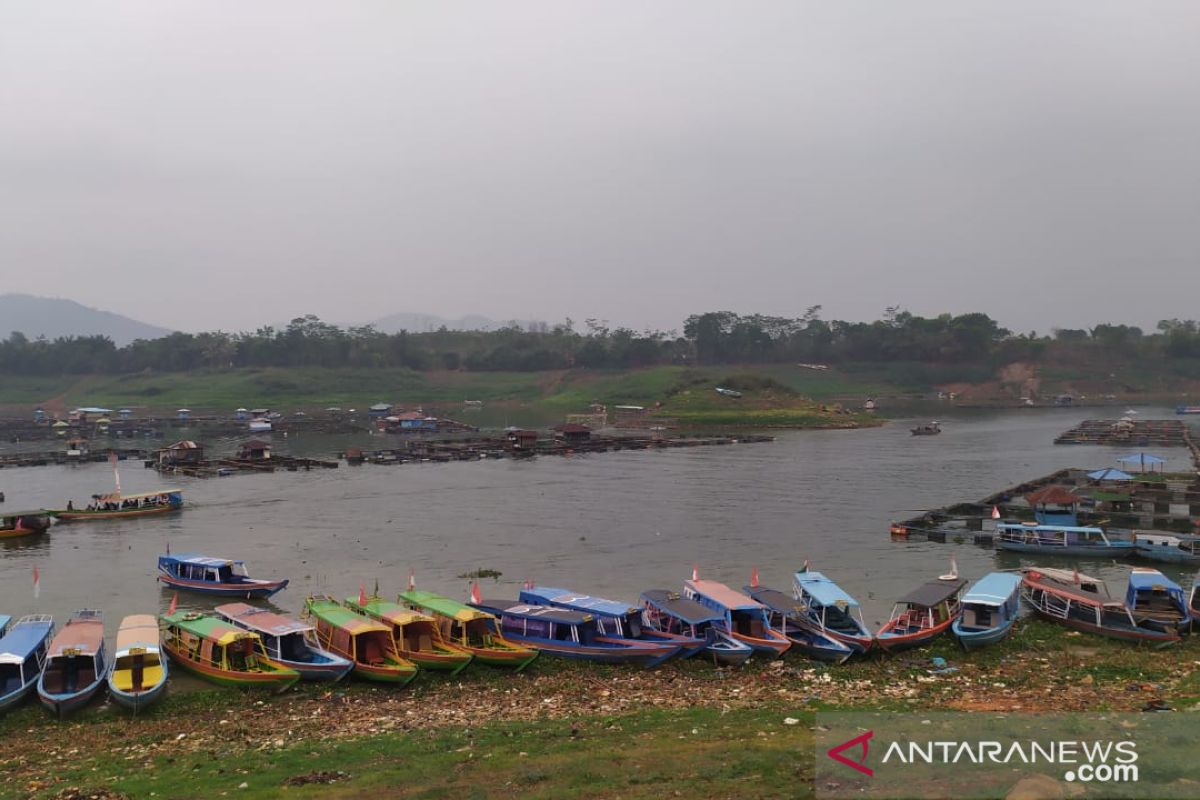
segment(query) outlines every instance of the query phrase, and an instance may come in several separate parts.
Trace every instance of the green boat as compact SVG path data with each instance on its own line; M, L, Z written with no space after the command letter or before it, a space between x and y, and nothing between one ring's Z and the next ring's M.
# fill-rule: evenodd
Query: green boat
M498 619L494 615L432 592L410 590L399 595L399 599L412 608L420 610L434 617L445 640L471 653L476 661L493 666L510 667L520 672L539 655L539 651L513 642L503 637L500 632Z
M180 611L162 616L165 627L163 648L183 668L217 684L225 686L270 688L282 692L300 679L299 672L279 664L268 657L258 634L238 628L220 619L193 611Z
M345 605L390 627L399 654L422 668L447 671L452 675L456 674L468 665L474 657L467 650L445 641L439 627L434 618L414 611L398 603L377 596L369 597L361 594L356 598L347 598Z
M305 604L306 613L315 625L318 641L322 647L355 662L352 676L373 681L406 684L416 676L419 667L399 654L390 627L346 608L330 597L321 595L307 597Z

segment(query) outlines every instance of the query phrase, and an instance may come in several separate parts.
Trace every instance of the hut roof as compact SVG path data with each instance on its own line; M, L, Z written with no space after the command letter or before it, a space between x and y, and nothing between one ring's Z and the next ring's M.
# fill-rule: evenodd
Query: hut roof
M180 450L201 449L201 446L194 441L190 440L182 440L171 445L166 449L171 450Z
M1054 485L1026 494L1024 498L1031 507L1044 504L1063 505L1075 505L1080 503L1082 498L1062 486Z
M242 449L249 449L253 450L270 449L272 445L270 443L260 440L249 440L241 444Z
M576 423L568 423L554 427L554 430L562 433L581 433L590 432L591 429L588 426Z

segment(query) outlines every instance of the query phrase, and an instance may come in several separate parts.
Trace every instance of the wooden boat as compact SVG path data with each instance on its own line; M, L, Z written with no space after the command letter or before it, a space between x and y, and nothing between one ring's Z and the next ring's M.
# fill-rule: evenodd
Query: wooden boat
M351 660L354 664L353 676L367 680L405 685L415 677L418 671L418 666L400 655L389 626L345 608L334 599L324 595L313 595L305 600L306 614L314 621L319 645L336 654Z
M539 650L522 646L505 638L500 631L499 619L494 615L433 593L412 589L399 595L399 599L413 608L426 612L437 620L443 640L471 653L475 661L493 666L511 667L520 672L539 655Z
M951 580L937 580L928 582L898 600L893 609L892 616L876 634L879 647L890 653L922 645L947 630L960 612L959 597L966 585L966 580L956 578Z
M0 516L0 539L21 537L45 532L51 526L51 513L45 510L32 510L17 512L6 512Z
M951 630L965 650L980 648L1000 641L1010 634L1020 610L1020 589L1023 578L1017 573L994 572L986 575L969 588L962 598L962 614L952 623Z
M168 665L160 650L160 634L157 620L151 615L131 615L123 619L118 631L113 665L108 677L109 694L116 703L135 712L151 704L165 693L168 677Z
M244 603L218 605L214 610L219 616L238 627L254 632L260 636L265 652L275 662L299 673L301 680L339 681L353 669L353 662L320 647L317 641L315 627L307 623Z
M1165 629L1179 629L1191 623L1188 601L1181 586L1157 570L1139 567L1133 569L1129 577L1125 604L1139 622L1156 625Z
M937 435L942 432L938 421L933 421L928 424L915 427L911 429L911 434L915 436L922 436Z
M447 671L454 676L472 661L472 654L464 649L445 641L434 618L412 610L398 603L376 596L347 597L344 604L348 608L390 626L398 654L424 669Z
M645 626L657 631L702 639L705 643L701 651L721 666L741 666L754 653L753 648L734 639L724 629L724 616L709 608L669 590L655 589L642 592L642 618Z
M1136 551L1133 539L1124 539L1111 536L1098 527L1092 527L1005 521L997 523L994 540L997 548L1017 552L1093 558L1119 558L1131 555Z
M1040 616L1074 629L1129 641L1144 641L1168 643L1180 639L1177 632L1137 620L1127 606L1111 598L1102 580L1063 569L1035 567L1023 570L1022 596Z
M589 613L596 617L600 639L621 639L637 641L661 647L660 659L648 665L653 666L687 650L687 655L694 655L707 643L704 639L657 631L643 627L640 610L623 603L571 592L565 589L549 587L531 587L522 591L518 599L522 602L538 605L547 605Z
M223 620L194 611L180 611L162 616L165 627L164 649L183 668L206 679L223 686L272 689L277 692L283 691L300 679L299 673L271 660L264 649L261 639L256 633L234 626Z
M1183 538L1169 535L1136 533L1134 537L1136 555L1140 558L1160 562L1194 564L1200 563L1200 538Z
M47 660L37 685L39 699L43 705L61 718L87 704L103 686L108 666L104 641L103 613L97 610L83 609L73 613L68 621L54 637L48 649Z
M819 572L806 569L794 573L793 584L793 596L807 609L806 614L823 632L847 645L857 653L866 653L874 644L874 636L865 624L858 601L840 588L837 584Z
M772 658L782 656L791 646L791 642L780 632L771 627L769 615L765 606L719 582L705 579L695 578L684 582L684 596L712 609L722 616L722 627L734 639L749 646L756 652Z
M596 619L593 615L561 608L534 605L508 600L480 599L471 606L500 617L501 633L510 640L559 657L608 663L629 663L647 666L661 657L661 648L632 640L614 639L601 640Z
M767 587L750 585L743 587L743 593L767 608L770 626L780 632L792 643L792 651L798 651L815 660L839 664L843 663L855 653L851 647L823 631L807 615L807 608L793 597L778 590Z
M0 639L0 713L19 704L31 693L38 682L46 662L49 638L54 629L52 617L46 615L31 615L20 618ZM4 618L6 627L8 618Z
M60 509L48 512L61 521L68 521L133 518L166 514L180 510L183 505L182 489L164 489L155 491L126 495L117 492L94 495L91 503L82 508Z
M177 555L163 555L158 558L158 580L174 588L225 597L256 598L266 598L285 588L289 580L263 580L250 578L242 561L212 557L194 553L184 553Z

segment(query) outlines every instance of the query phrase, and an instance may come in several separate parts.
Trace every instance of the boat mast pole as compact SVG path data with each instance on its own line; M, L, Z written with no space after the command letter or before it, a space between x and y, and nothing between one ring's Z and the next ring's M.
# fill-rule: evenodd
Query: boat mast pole
M117 464L118 460L115 450L110 450L109 455L109 460L113 470L117 498L121 498L121 490L118 467Z

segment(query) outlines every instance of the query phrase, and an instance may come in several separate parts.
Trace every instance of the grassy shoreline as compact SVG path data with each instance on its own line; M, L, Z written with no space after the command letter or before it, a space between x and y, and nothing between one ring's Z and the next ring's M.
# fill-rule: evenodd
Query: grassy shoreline
M32 703L0 719L0 797L56 797L70 787L110 790L126 797L323 797L638 798L682 796L772 798L812 796L813 714L821 710L934 711L1137 711L1153 700L1183 711L1200 707L1200 643L1192 639L1162 651L1079 634L1037 620L1024 620L1010 641L965 655L948 636L901 656L860 661L829 668L793 656L728 672L698 661L669 664L652 671L540 660L524 675L474 667L454 680L423 674L408 690L391 690L354 682L334 687L309 684L272 698L212 688L177 694L135 720L109 707L96 706L61 724ZM930 660L943 657L958 671L937 674ZM334 783L304 782L333 777Z

